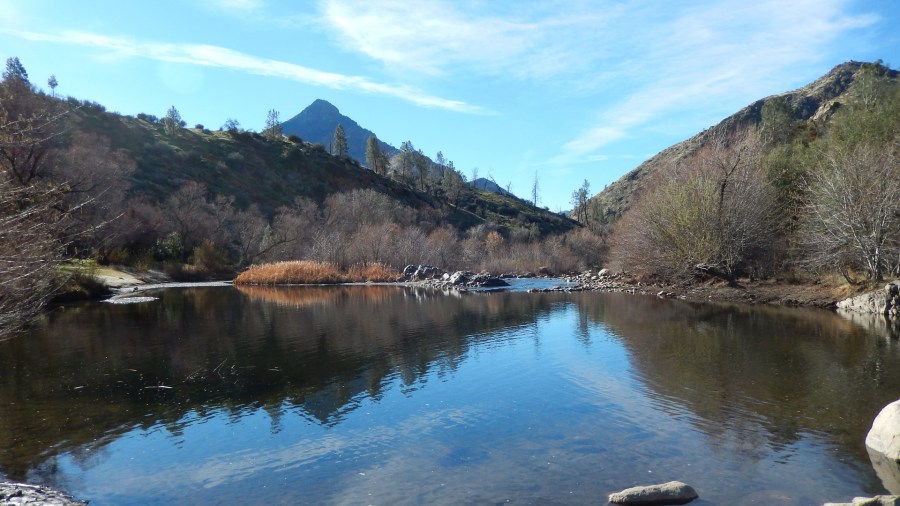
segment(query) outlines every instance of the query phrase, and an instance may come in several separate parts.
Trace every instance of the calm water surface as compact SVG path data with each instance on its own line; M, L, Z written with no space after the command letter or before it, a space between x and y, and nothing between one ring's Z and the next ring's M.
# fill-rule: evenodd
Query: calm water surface
M828 312L707 305L621 294L550 294L502 293L449 296L413 288L384 287L206 288L161 290L156 301L134 305L85 304L56 309L30 335L0 343L0 476L61 487L95 505L203 504L604 504L607 493L634 485L678 479L692 484L702 496L695 504L812 504L886 492L863 447L864 436L879 408L900 396L900 347Z

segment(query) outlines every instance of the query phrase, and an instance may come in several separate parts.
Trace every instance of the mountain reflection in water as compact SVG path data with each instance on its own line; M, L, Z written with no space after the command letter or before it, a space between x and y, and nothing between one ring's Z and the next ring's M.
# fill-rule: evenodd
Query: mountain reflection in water
M275 288L204 288L160 291L160 301L131 305L82 304L56 309L31 334L0 344L0 472L12 479L56 484L98 504L183 504L218 501L252 503L440 503L517 501L571 503L600 501L611 489L678 478L697 487L705 501L734 504L758 497L787 497L782 504L814 504L884 491L861 444L875 413L900 392L900 353L895 342L874 337L830 312L697 304L620 294L496 293L453 297L429 290L388 286Z

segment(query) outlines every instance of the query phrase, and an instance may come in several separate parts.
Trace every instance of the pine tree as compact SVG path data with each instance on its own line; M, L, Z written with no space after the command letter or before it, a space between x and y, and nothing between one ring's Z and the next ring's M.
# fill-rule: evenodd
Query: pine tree
M27 83L29 83L28 75L24 67L21 63L18 57L9 57L6 62L6 67L3 73L3 77L4 81L7 81L15 79Z
M341 158L347 155L349 151L349 148L345 132L343 126L339 123L334 131L332 143L332 154Z
M263 136L270 140L280 139L283 135L283 131L279 116L279 112L274 109L268 111L265 127L262 133Z
M370 136L367 140L366 151L365 155L367 164L371 170L378 174L384 174L386 169L385 160L385 156L380 147L376 136Z
M169 134L173 134L183 127L184 123L178 111L173 104L167 112L165 117L162 120L165 131Z
M51 74L47 81L48 85L51 89L51 94L55 96L55 90L58 85L58 82L56 76Z

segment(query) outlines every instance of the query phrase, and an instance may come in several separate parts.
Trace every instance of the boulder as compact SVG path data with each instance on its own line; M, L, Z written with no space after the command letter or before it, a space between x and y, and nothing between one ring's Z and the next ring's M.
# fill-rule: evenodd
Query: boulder
M889 459L882 454L874 451L870 448L866 448L873 468L880 479L885 489L892 494L896 495L900 495L900 461Z
M414 265L408 265L402 270L403 277L408 279L411 278L418 268L418 266Z
M412 278L416 280L422 280L439 278L444 272L436 267L428 265L419 265L416 269L412 275Z
M883 315L889 318L896 318L900 317L900 280L895 280L885 286L883 290L878 290L866 293L837 302L837 308L850 312L876 314Z
M87 502L80 501L63 492L44 486L32 485L23 483L7 482L0 482L0 504L9 505L82 506L87 506Z
M605 277L611 275L611 271L607 268L602 268L598 273L599 276L601 277Z
M455 286L467 284L469 282L469 278L464 271L458 271L449 276L448 280L451 284Z
M900 506L900 496L876 496L872 498L860 497L854 497L851 503L825 503L825 506Z
M884 407L875 419L865 441L867 448L884 456L888 459L896 461L900 461L900 400L897 400Z
M633 487L616 493L610 494L608 499L610 503L632 505L653 505L676 504L685 504L699 497L693 488L686 484L678 481L672 481L667 483L654 485Z
M471 277L468 283L470 286L483 287L505 287L510 285L507 282L500 278L486 273L481 273Z

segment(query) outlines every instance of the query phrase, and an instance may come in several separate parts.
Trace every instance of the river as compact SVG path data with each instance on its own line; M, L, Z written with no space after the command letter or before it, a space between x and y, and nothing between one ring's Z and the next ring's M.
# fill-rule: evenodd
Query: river
M827 311L697 303L626 294L582 293L476 293L453 295L406 286L273 288L183 288L150 292L158 299L138 304L78 303L53 308L28 334L0 343L0 477L57 486L94 505L265 504L603 504L608 493L632 486L678 479L692 485L702 497L692 504L772 504L811 505L886 492L872 468L862 441L882 406L900 397L900 346Z

